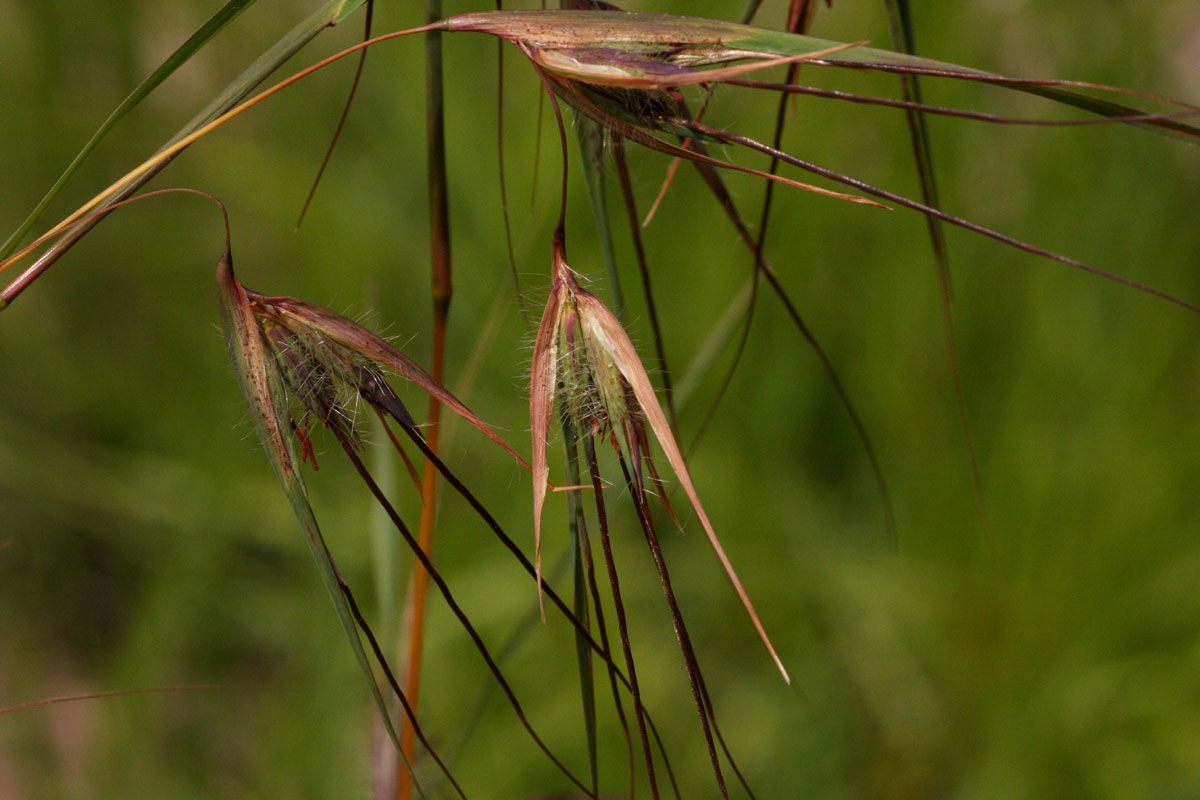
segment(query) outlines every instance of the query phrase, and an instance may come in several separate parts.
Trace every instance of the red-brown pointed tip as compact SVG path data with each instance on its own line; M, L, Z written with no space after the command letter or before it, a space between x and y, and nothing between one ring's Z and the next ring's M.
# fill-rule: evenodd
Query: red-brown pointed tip
M216 269L216 279L219 285L226 289L230 289L238 284L233 271L231 250L226 249L219 260Z

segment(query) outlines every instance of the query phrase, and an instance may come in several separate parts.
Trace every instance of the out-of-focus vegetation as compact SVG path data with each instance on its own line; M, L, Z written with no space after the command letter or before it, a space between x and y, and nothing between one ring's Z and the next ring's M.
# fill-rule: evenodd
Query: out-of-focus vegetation
M899 551L889 550L868 463L830 385L771 295L763 294L744 364L691 462L700 493L794 678L789 689L773 671L695 523L664 543L726 736L760 797L1193 797L1200 793L1200 373L1199 320L1178 308L957 231L949 232L962 376L989 512L986 526L975 505L943 347L936 281L923 220L779 190L768 255L839 368L878 448L898 513ZM212 207L178 195L117 212L0 318L0 706L83 691L215 683L207 692L91 701L0 715L0 797L362 797L370 779L370 702L292 517L251 434L218 330L212 274L223 236ZM153 184L205 188L229 204L241 280L263 291L292 294L363 317L422 362L430 349L420 43L412 40L375 47L343 141L302 230L292 226L334 123L353 67L347 62L301 84L190 150ZM944 204L957 214L1200 301L1200 149L1126 127L1016 128L931 120ZM207 0L0 0L0 229L13 229L108 112L218 5ZM475 36L447 38L449 169L455 266L447 383L522 450L527 447L527 339L506 263L495 161L495 43ZM1200 101L1200 10L1193 1L929 0L915 8L921 54L1012 74L1094 80ZM443 606L433 597L422 720L472 797L521 797L566 787L496 701L460 750L487 672ZM693 170L684 169L646 234L670 363L680 378L749 273L751 262ZM259 2L116 129L54 208L62 215L147 155L315 3ZM627 503L612 502L642 684L690 798L713 796L711 777L658 584ZM537 90L534 73L510 57L507 142L518 267L535 316L546 290L559 163L548 116L536 187ZM789 151L914 196L917 190L902 113L801 98L785 139ZM498 647L537 602L531 585L458 499L446 494L435 557L486 638ZM583 771L585 755L570 629L557 621L533 629L506 669L547 739ZM319 439L313 501L349 580L374 609L370 504L330 440ZM528 476L466 425L450 422L446 459L525 546L532 546ZM815 34L887 46L883 3L839 3L818 13ZM1022 116L1062 112L1000 89L927 82L929 99ZM774 97L723 89L709 119L768 138ZM573 265L609 293L581 180L569 206ZM626 237L616 225L631 323L648 360L653 348ZM622 787L624 744L611 712L602 717L603 786ZM691 441L720 382L728 352L681 413L681 440ZM895 78L802 69L803 81L891 94ZM741 1L627 3L630 8L735 18ZM646 207L667 168L660 155L632 150L636 189ZM306 64L359 36L357 21L323 36L292 63ZM416 4L379 2L378 31L417 24ZM561 495L547 514L548 564L566 549ZM748 214L758 208L759 181L728 178ZM760 23L781 26L784 4L766 2ZM412 487L397 485L405 512L416 517Z

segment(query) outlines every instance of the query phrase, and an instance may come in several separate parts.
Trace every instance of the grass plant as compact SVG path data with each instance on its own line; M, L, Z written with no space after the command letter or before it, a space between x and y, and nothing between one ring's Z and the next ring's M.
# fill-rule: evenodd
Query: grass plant
M0 355L24 375L71 330L109 367L121 358L95 325L127 333L154 290L179 286L146 314L164 362L120 386L143 414L79 423L86 446L41 430L85 404L113 405L113 387L36 411L9 380L0 430L63 466L25 498L0 494L8 635L23 656L0 668L0 726L61 710L171 705L97 726L132 740L106 749L84 729L0 737L0 788L14 762L13 796L371 794L375 797L1185 796L1200 787L1194 677L1184 663L1200 641L1193 445L1196 298L1193 182L1143 186L1195 171L1200 108L1132 75L1132 63L1083 81L1038 75L1017 53L993 69L926 57L920 10L901 0L878 3L872 35L815 37L824 20L852 32L868 12L826 2L666 4L625 12L607 3L573 0L555 8L407 8L352 0L292 4L306 15L236 76L160 147L136 119L192 68L230 70L220 35L267 13L253 0L221 4L119 102L0 246L0 307L16 330ZM215 266L224 337L252 427L302 532L328 601L289 588L307 574L250 456L225 440L201 469L121 458L160 447L148 432L188 430L192 447L234 416L210 359L181 420L158 408L183 370L180 333L156 326L196 315L193 250ZM160 236L130 237L138 213L179 220L178 193L215 201L224 216L221 248L201 222L167 254ZM336 122L307 197L296 195L300 142L257 144L244 126L282 124L315 145L328 117ZM101 555L60 573L64 588L20 589L70 544L34 544L36 531L66 531ZM311 87L354 59L348 99L287 111ZM337 311L369 280L387 287L383 325ZM93 239L104 243L107 264L73 280L104 289L89 304L63 288ZM129 254L188 265L143 286L120 273ZM892 151L851 168L838 140L810 130L842 113L856 152ZM238 696L275 681L265 729L237 716ZM362 38L320 58L308 49L358 13ZM946 144L967 124L997 132L987 156ZM1090 135L1133 155L1100 167L1083 155ZM366 508L396 550L349 538L368 526ZM668 530L700 527L717 562ZM969 11L962 8L928 37L945 47ZM1034 423L1014 423L1054 386L1060 394ZM261 187L238 182L254 161L273 165ZM189 540L177 551L146 536L164 526ZM84 603L75 641L52 634ZM1035 263L1068 268L1043 279L1017 277ZM180 738L191 755L178 768L162 756ZM192 188L143 189L166 171ZM129 586L108 568L138 554ZM373 159L378 126L400 144ZM1003 185L1043 210L1003 205ZM1034 154L1061 135L1066 161ZM310 673L295 673L298 652L322 654ZM1083 399L1120 380L1111 405ZM405 98L382 107L383 75ZM39 780L25 764L54 764L59 773ZM497 62L479 60L489 37L501 47ZM404 338L426 330L428 357ZM222 755L217 731L242 733ZM63 765L81 751L80 784ZM1130 204L1160 201L1154 220ZM781 306L761 308L761 284Z

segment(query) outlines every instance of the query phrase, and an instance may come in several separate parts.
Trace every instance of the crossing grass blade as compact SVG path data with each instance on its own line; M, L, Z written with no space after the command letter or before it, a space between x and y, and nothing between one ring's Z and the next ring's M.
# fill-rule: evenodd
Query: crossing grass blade
M620 282L613 237L608 210L606 160L610 147L609 136L602 125L580 113L575 114L575 127L580 150L582 167L602 256L609 277L610 291L615 312L622 321L626 319L624 298Z
M643 79L651 64L659 65L659 86L676 86L699 80L719 79L716 74L697 79L696 74L721 72L700 68L749 59L762 61L806 59L811 64L953 78L987 83L1032 94L1104 117L1139 116L1139 110L1077 91L1086 90L1125 94L1193 110L1194 106L1135 91L1076 81L1026 79L1007 76L899 52L867 47L855 47L829 40L724 21L663 14L581 12L577 11L508 11L459 14L444 21L448 30L476 31L505 38L542 53L561 57L555 68L568 71L570 58L586 55L576 79L584 81L597 76L596 56L607 52L607 81L626 72L629 79ZM1171 117L1127 120L1126 124L1193 143L1200 138L1200 129Z
M72 160L64 171L22 223L0 247L0 258L9 255L36 224L50 204L97 146L120 120L193 56L220 31L258 0L230 0L198 29L131 92L103 122Z
M174 146L237 105L249 96L258 85L324 30L340 23L364 4L367 0L329 0L295 26L246 68L220 93L164 144L160 151ZM100 222L103 216L91 215L79 220L77 211L72 222L55 227L57 239L40 255L31 269L41 273L54 264ZM93 211L101 211L131 196L169 164L175 156L169 156L106 191L102 199L97 198ZM0 269L15 260L11 253L0 257ZM0 309L5 308L6 302L0 298Z
M972 489L985 538L989 538L987 505L983 489L983 480L967 407L952 309L952 280L944 224L939 218L927 215L925 219L938 278L939 310L942 318L943 342L954 394L955 404L965 452L971 474ZM925 205L934 209L942 209L936 178L933 153L925 117L921 111L910 108L906 113L913 155L920 182L921 198ZM915 38L908 0L885 0L894 48L915 57ZM923 105L923 91L917 75L901 73L900 80L903 100Z

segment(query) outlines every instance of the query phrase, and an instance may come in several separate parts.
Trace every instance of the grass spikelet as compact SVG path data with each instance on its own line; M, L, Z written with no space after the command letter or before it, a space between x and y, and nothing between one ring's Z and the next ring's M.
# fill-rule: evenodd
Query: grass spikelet
M343 378L359 389L361 384L371 382L361 371L391 372L411 382L473 425L528 469L528 464L498 433L439 383L414 361L378 335L355 322L335 312L294 298L264 295L251 291L248 295L257 312L301 338L321 342L329 363L344 365L351 372Z
M572 386L583 383L594 388L599 402L587 418L571 420L579 429L595 437L608 430L627 436L645 421L656 438L754 626L785 681L791 680L703 507L683 457L648 374L622 324L598 298L581 287L567 264L561 240L554 243L554 282L535 345L531 381L531 426L533 433L535 544L535 565L540 557L541 515L548 483L546 436L555 397L571 406ZM574 363L582 364L581 375L564 374L558 363L558 349L563 348ZM630 452L637 451L631 442Z

